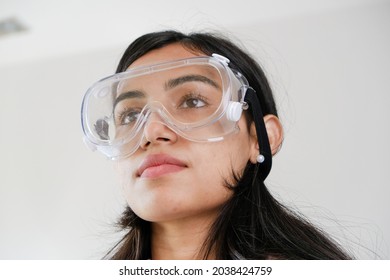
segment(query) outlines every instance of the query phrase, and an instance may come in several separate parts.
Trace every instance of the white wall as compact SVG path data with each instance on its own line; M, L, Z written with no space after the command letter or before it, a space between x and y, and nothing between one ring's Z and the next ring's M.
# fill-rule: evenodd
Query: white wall
M280 195L283 200L293 205L335 234L342 243L353 250L359 258L390 258L390 207L388 201L390 197L390 179L388 158L390 157L390 87L389 83L390 73L390 3L324 13L316 13L302 17L296 17L273 23L242 27L234 30L245 33L242 37L248 40L250 49L258 48L258 56L268 70L279 101L281 117L286 128L286 137L281 153L276 157L272 175L268 181L270 188Z
M274 168L268 182L269 187L280 199L297 208L336 236L345 246L354 250L358 258L390 258L390 207L388 203L390 175L388 159L390 155L390 87L389 83L390 63L390 7L389 2L376 1L371 4L308 13L264 21L255 18L242 24L208 24L239 38L248 49L254 53L265 67L280 105L280 114L286 130L285 144L275 159ZM116 45L88 51L12 63L0 64L0 259L99 259L117 238L113 225L124 205L111 163L95 153L91 153L82 143L79 112L82 95L90 84L101 77L112 73L119 58L126 45Z

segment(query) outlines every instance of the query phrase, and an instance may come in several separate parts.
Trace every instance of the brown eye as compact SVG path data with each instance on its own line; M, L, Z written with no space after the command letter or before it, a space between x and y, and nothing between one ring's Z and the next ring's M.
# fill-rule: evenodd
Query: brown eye
M130 109L126 110L125 110L119 114L117 116L118 123L121 125L131 125L135 123L139 117L140 113L140 110Z
M200 99L196 98L189 98L184 102L182 107L185 108L198 108L202 107L206 105L205 102Z
M136 111L131 111L133 112L128 112L122 119L122 120L121 124L124 125L129 124L135 122L138 118L140 114L140 112Z
M200 108L204 107L208 105L207 99L205 98L201 95L197 94L192 94L192 93L182 97L180 102L179 103L179 108L187 109Z

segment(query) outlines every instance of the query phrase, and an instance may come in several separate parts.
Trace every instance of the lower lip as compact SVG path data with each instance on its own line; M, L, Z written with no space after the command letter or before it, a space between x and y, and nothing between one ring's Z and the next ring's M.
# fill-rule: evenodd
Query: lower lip
M177 165L168 164L164 164L162 165L150 167L144 170L142 174L139 176L142 178L157 178L170 173L175 173L180 171L184 169L185 167Z

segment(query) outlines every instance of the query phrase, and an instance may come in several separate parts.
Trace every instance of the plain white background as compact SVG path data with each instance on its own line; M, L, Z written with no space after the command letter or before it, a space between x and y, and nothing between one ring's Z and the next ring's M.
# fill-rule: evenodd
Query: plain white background
M240 1L236 3L223 1L92 1L22 1L0 0L0 20L11 17L19 18L27 28L25 32L0 37L0 259L100 259L121 235L115 232L114 224L125 205L111 162L88 150L83 144L80 123L80 105L84 92L95 81L114 72L117 63L128 43L145 32L171 28L183 31L218 31L229 36L253 54L264 67L275 93L286 135L282 151L275 157L273 171L267 181L270 190L282 201L303 213L331 234L360 259L390 259L390 208L389 204L390 112L390 1L294 1Z

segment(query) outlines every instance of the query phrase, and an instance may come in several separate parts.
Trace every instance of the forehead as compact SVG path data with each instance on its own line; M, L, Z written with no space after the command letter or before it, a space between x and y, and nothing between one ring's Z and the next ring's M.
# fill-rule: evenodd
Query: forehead
M148 65L169 61L193 57L204 56L204 53L190 51L186 49L179 43L175 43L163 47L159 49L153 50L147 53L136 60L127 68L129 69L134 68L139 66Z

